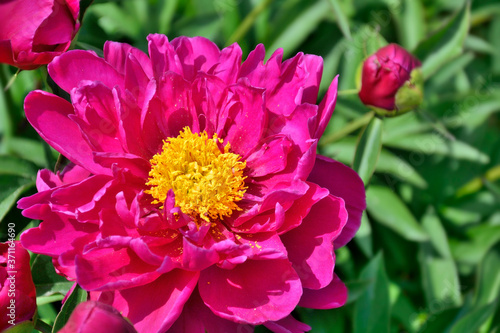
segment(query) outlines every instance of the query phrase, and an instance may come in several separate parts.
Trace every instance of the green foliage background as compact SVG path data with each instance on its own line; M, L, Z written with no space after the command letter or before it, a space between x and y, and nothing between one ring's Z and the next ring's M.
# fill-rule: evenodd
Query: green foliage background
M300 52L322 55L325 62L320 95L324 92L335 75L340 74L339 97L334 115L319 147L319 152L356 168L367 185L367 209L360 231L348 246L337 251L336 271L347 284L350 292L347 306L332 310L297 309L294 314L313 328L312 332L348 332L361 333L400 332L443 333L500 332L500 134L500 3L495 0L221 0L132 0L112 1L96 0L88 8L73 48L92 49L101 55L104 40L125 41L146 51L146 34L157 32L167 34L170 40L179 35L208 37L222 47L238 42L246 55L259 43L265 44L268 56L280 46L286 58ZM16 68L1 65L0 73L0 239L6 240L6 224L14 221L18 233L39 223L25 219L14 206L19 198L33 193L37 170L43 168L54 169L58 155L41 140L27 122L23 112L23 98L33 89L52 89L45 68L19 73L7 91L3 89L16 72ZM396 118L380 120L361 104L356 94L356 71L364 58L388 42L399 43L422 59L425 79L425 101L418 110ZM60 328L75 305L85 297L78 288L59 316L60 301L72 284L55 273L48 257L34 255L32 267L38 298L38 319ZM33 326L29 325L18 330L30 332ZM83 8L92 1L81 0Z

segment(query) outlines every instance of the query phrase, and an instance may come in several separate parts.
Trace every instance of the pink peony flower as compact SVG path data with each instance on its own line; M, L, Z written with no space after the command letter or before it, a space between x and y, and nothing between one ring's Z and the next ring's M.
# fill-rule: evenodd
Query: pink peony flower
M411 110L420 104L422 100L422 89L421 85L423 80L419 69L421 65L420 61L399 45L395 44L389 44L368 57L363 64L361 75L361 88L359 92L359 97L364 104L370 106L375 107L375 111L380 111L381 115L391 116Z
M11 241L4 243L0 243L0 332L4 330L25 321L31 320L36 310L36 292L31 273L29 253L22 247L19 241Z
M33 69L48 63L56 56L66 51L79 28L78 16L79 12L79 0L1 0L0 5L0 63L6 63L25 70Z
M117 310L110 306L96 301L86 301L88 302L81 303L76 307L65 326L58 331L60 333L131 333L137 332L131 324L125 319L121 315Z
M320 105L315 105L322 71L321 57L300 54L282 63L282 51L276 51L264 65L265 50L261 44L241 63L242 52L237 43L221 50L206 38L177 38L170 42L162 35L150 35L149 56L126 44L107 42L104 48L104 59L89 51L74 50L55 58L47 69L54 81L71 95L71 102L43 91L35 91L26 96L25 107L27 118L43 138L72 162L61 173L40 170L37 181L38 193L17 203L26 217L43 220L42 224L21 234L23 245L34 252L52 256L59 272L89 291L92 299L111 305L131 321L139 332L203 332L222 332L253 331L253 326L263 324L276 332L302 332L310 328L289 315L297 305L317 309L327 309L344 305L347 289L334 272L334 249L345 245L358 229L365 202L364 185L352 169L328 158L316 156L316 145L334 109L337 87L336 78Z

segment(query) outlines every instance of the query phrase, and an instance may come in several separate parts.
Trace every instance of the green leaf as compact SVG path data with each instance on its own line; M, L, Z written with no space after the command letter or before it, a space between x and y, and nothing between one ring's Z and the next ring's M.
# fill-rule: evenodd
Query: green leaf
M421 1L417 0L404 0L402 3L401 18L396 16L400 34L400 39L402 46L409 50L413 50L425 36L425 26L424 9Z
M316 29L319 24L329 13L329 4L325 1L316 1L315 3L305 10L302 14L289 24L283 32L278 36L267 50L267 59L276 50L279 48L283 48L283 56L286 57L290 55L293 51L297 49L300 44L305 41L312 31Z
M86 301L88 297L87 291L83 290L80 286L76 285L70 296L66 300L61 310L57 316L54 324L52 332L54 333L59 331L67 322L71 314L78 304Z
M453 59L461 54L463 49L463 45L469 29L470 11L470 2L468 1L464 7L460 11L449 23L439 30L432 36L421 43L416 49L415 54L422 62L422 69L424 78L428 78L439 69Z
M500 294L500 276L499 272L500 264L500 243L497 243L485 256L478 267L477 278L477 285L475 299L475 306L483 306L494 301Z
M24 321L24 322L17 324L16 325L9 328L2 332L5 333L29 333L33 332L34 327L34 323L31 321Z
M11 156L1 155L0 158L0 175L12 175L21 176L25 178L35 178L37 173L38 169L34 164L28 161Z
M353 164L353 168L359 175L366 187L375 169L382 145L382 138L383 120L374 116L368 125L361 135L354 158Z
M0 174L0 221L2 221L7 214L17 201L21 194L31 187L35 184L33 180L22 177L17 176L5 175Z
M450 248L453 254L453 256L457 261L474 265L479 263L493 245L499 241L500 241L500 225L492 225L482 224L468 229L466 235L468 240L459 241L454 239L450 239Z
M354 321L354 333L389 333L390 308L389 293L389 281L384 266L384 262L382 253L378 253L364 268L359 276L360 280L369 280L371 283L355 304L353 317Z
M451 333L463 333L476 332L487 319L492 316L496 308L497 304L496 301L474 309L465 315L456 322L449 331Z
M420 154L429 155L443 155L458 159L462 159L485 164L489 162L489 156L483 153L477 149L464 142L456 140L455 141L445 140L442 136L431 133L425 133L421 134L415 134L393 138L389 141L384 141L385 145L396 148L415 152Z
M427 188L428 185L425 179L414 169L412 165L403 159L397 156L388 150L382 149L378 160L375 172L381 172L389 174L395 176L401 180L413 185L419 188Z
M455 319L459 313L460 309L458 308L453 308L445 310L432 314L423 325L419 332L420 333L440 333L447 332L447 329L450 325Z
M416 241L418 242L430 239L426 232L416 220L409 210L397 195L388 188L381 186L371 185L366 192L367 200L367 208L369 213L380 223L391 229L407 240Z
M356 243L360 248L365 255L369 258L373 256L373 250L372 231L369 220L365 212L363 212L361 223L360 227L356 234L354 239Z
M66 294L74 284L74 282L69 281L61 275L57 274L52 263L52 258L44 255L37 255L32 264L32 272L37 272L33 276L33 281L35 285L38 297L45 296L50 296L56 294Z
M420 268L422 272L422 282L424 291L429 309L433 312L436 308L441 309L449 308L457 306L462 303L460 289L460 284L456 267L449 248L446 233L433 209L429 208L423 218L422 223L430 238L429 242L422 243L420 246L419 256Z
M415 186L419 188L427 188L427 181L414 169L412 165L405 160L397 156L387 149L382 148L376 165L375 172L386 173ZM349 137L328 145L322 150L322 154L333 158L345 164L350 165L353 159L356 147L356 142L354 138Z
M8 148L9 152L18 157L25 160L32 162L38 166L42 167L46 167L48 164L47 155L46 157L44 146L41 142L21 137L11 137L8 142Z
M348 17L347 17L342 8L338 0L329 0L338 23L340 29L345 37L349 40L353 39L352 38L350 30Z

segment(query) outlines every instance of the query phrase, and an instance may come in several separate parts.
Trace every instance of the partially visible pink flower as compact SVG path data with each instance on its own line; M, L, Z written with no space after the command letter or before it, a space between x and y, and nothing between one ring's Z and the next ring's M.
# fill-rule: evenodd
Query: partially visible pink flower
M113 307L99 302L92 301L88 301L79 304L74 310L67 322L65 326L58 331L60 333L132 333L137 332L131 324Z
M4 243L0 243L0 331L4 330L25 321L31 320L36 310L36 292L31 273L30 264L30 257L28 251L25 250L18 241L8 242Z
M356 234L365 205L364 185L355 172L338 162L316 155L316 146L333 112L337 94L336 78L320 104L316 104L323 62L318 56L300 54L282 62L282 50L277 50L265 64L265 49L260 44L242 64L242 50L235 44L221 50L206 38L177 38L170 42L162 35L150 35L149 56L126 44L106 42L102 59L92 52L76 50L57 57L47 68L56 83L70 94L72 103L43 91L30 92L25 102L26 117L42 137L72 162L61 173L40 170L37 180L38 193L18 202L25 216L43 221L39 227L28 230L20 238L30 251L53 256L57 270L90 292L91 299L112 305L131 321L139 332L246 332L263 323L274 332L303 332L310 328L289 315L297 305L317 309L341 307L347 299L347 289L334 272L334 249L345 245Z
M408 108L407 101L398 101L397 98L398 91L406 85L413 86L421 82L414 82L418 79L411 76L414 69L421 67L420 61L399 45L395 44L389 44L368 57L363 64L361 75L361 88L359 92L359 96L363 104L390 111L397 111ZM409 106L414 107L421 101L421 97L418 103Z
M79 9L79 0L0 0L0 63L6 63L24 70L34 69L42 65L47 64L56 56L66 51L69 47L80 26L78 21Z

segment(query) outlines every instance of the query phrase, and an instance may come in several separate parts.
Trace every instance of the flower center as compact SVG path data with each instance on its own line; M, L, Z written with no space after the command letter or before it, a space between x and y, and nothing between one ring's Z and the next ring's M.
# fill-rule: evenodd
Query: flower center
M189 127L185 127L177 137L164 140L162 151L154 156L150 161L152 166L147 184L151 187L146 192L154 197L153 204L164 203L169 190L172 189L175 195L176 206L195 219L200 218L208 222L212 219L219 219L230 216L234 210L242 210L236 203L242 199L247 187L245 186L243 172L246 165L239 155L229 152L230 144L222 145L223 141L214 134L211 140L205 131L200 134L192 133Z

